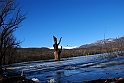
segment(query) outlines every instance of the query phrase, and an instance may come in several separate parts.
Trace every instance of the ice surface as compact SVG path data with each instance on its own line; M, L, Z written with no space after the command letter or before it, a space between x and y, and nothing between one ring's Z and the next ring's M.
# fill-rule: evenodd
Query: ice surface
M9 65L5 65L6 68L8 69L12 69L17 70L20 74L23 70L25 77L29 79L34 79L34 78L39 80L39 82L44 83L49 82L54 79L55 82L60 83L80 82L88 80L92 80L102 78L106 78L123 77L124 79L124 56L121 56L113 58L112 59L108 58L110 56L106 56L104 55L99 54L97 55L83 56L70 58L68 59L64 59L60 61L52 61L54 60L48 61L36 61L21 63L17 63ZM98 58L101 57L103 58Z

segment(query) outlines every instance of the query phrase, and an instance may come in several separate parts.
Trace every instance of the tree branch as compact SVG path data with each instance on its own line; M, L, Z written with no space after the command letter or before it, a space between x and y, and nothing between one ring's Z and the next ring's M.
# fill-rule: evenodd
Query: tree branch
M58 44L59 45L61 41L62 37L61 37Z

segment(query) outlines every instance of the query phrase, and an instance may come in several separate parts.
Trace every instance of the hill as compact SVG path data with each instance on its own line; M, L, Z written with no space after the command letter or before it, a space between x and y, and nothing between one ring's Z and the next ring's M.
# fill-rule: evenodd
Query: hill
M94 43L83 45L82 45L78 48L87 48L96 46L97 47L105 46L106 45L108 49L110 45L114 45L112 46L115 47L115 48L119 46L123 46L124 42L124 36L123 36L119 38L111 38L100 40L95 41Z

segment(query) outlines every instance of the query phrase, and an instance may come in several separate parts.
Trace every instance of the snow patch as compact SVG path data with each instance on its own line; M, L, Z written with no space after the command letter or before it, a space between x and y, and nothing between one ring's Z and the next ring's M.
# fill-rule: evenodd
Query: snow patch
M32 82L33 81L37 83L39 82L39 79L35 78L32 78Z
M62 49L71 49L78 48L78 46L62 46ZM50 49L55 49L52 47L50 47ZM58 48L61 48L61 46L58 46Z
M55 79L53 78L47 81L49 83L56 83Z

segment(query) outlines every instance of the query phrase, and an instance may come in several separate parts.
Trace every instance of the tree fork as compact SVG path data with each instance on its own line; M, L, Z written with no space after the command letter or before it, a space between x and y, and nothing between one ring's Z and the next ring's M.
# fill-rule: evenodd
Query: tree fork
M62 45L60 50L59 48L58 50L58 45L60 44L62 37L60 38L59 43L57 43L57 39L54 35L53 37L54 43L53 45L54 49L54 55L55 61L59 61L60 60L60 56L62 49Z

